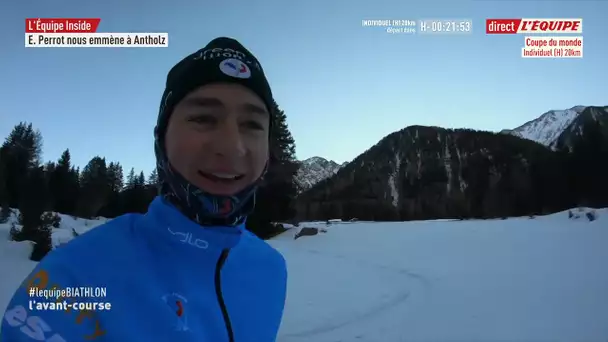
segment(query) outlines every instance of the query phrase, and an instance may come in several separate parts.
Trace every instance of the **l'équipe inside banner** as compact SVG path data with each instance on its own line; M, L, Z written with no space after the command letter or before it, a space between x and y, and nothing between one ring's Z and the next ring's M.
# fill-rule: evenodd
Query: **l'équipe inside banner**
M29 18L25 20L25 47L168 47L168 33L127 33L97 32L101 19L97 18Z

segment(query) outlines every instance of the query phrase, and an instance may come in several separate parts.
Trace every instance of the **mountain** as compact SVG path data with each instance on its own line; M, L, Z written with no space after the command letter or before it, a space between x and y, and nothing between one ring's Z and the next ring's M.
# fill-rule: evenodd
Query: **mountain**
M554 149L558 147L560 141L564 143L571 140L571 134L580 135L582 125L590 120L600 120L605 121L608 117L608 107L588 106L576 106L569 109L548 111L537 118L526 123L512 130L503 130L501 133L514 135L522 138L531 140Z
M300 167L296 177L296 181L302 190L306 190L310 188L315 184L322 180L332 176L342 167L347 163L339 164L331 160L327 160L321 157L312 157L300 162Z
M451 130L437 127L411 126L387 136L341 169L333 176L321 181L299 196L296 205L297 216L302 219L313 220L334 218L370 220L395 220L467 217L496 217L523 215L534 212L552 211L561 207L561 203L555 202L564 197L557 193L560 189L554 186L559 168L555 166L554 153L548 148L534 142L511 135L461 129Z
M320 220L333 218L371 220L396 220L457 218L481 218L515 216L554 212L569 206L583 205L599 207L608 205L608 144L608 106L578 106L565 110L553 110L515 129L495 133L465 129L451 130L438 127L411 126L390 134L346 165L338 169L334 175L319 181L298 196L296 211L299 219Z
M608 136L608 106L588 106L583 109L562 132L557 138L551 146L554 148L561 148L563 147L571 150L576 143L580 141L586 128L592 127L596 123L603 132L604 136Z

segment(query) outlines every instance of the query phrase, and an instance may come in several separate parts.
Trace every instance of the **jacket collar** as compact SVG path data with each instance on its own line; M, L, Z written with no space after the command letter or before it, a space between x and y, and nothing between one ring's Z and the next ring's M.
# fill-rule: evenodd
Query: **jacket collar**
M166 239L179 245L203 251L208 250L221 250L234 247L238 244L245 228L243 224L235 227L213 226L202 226L189 219L171 204L158 195L151 203L145 216L147 223L146 229L153 229L155 234L162 239Z

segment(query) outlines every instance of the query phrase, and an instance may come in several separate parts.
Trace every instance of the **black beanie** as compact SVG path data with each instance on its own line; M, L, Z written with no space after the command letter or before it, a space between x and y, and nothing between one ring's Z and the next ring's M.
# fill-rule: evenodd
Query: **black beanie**
M157 136L162 140L167 127L169 117L177 103L183 99L187 94L201 86L212 83L221 82L230 82L240 84L248 88L258 95L266 105L267 109L271 114L273 98L270 87L259 62L254 55L235 39L224 37L215 38L203 48L183 59L170 70L167 76L165 90L161 101L156 130Z

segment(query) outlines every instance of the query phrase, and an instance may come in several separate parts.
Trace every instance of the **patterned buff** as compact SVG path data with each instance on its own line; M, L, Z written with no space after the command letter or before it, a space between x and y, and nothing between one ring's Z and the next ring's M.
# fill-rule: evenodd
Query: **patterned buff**
M171 69L167 77L166 88L161 101L157 125L154 130L155 142L155 151L160 195L169 201L192 220L204 226L235 226L241 224L253 210L255 205L256 191L266 171L268 165L258 180L240 192L232 196L219 196L208 193L191 184L170 165L166 154L164 138L171 113L176 104L190 92L201 86L216 82L233 82L246 86L258 95L270 110L273 101L271 91L260 64L251 53L235 40L223 37L215 39L202 49L186 57Z

